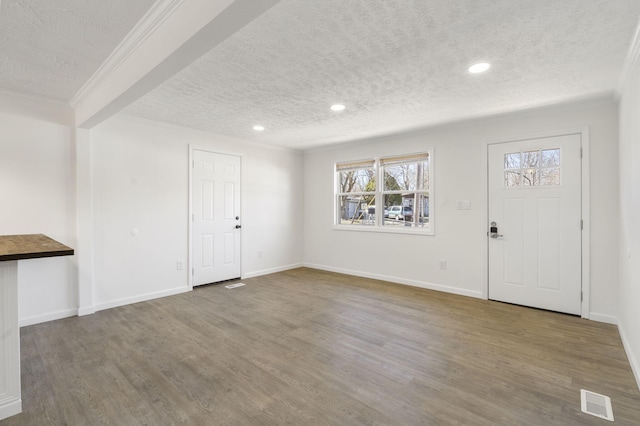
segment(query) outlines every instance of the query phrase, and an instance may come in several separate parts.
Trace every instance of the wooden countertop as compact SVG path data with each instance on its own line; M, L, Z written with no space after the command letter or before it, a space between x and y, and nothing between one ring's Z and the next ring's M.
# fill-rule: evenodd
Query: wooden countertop
M42 234L30 234L28 235L16 235L0 236L0 261L8 261L26 259L73 255L75 250Z

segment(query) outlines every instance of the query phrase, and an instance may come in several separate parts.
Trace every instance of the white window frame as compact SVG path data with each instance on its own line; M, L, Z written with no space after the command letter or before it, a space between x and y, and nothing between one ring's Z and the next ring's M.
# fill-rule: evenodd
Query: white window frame
M390 155L350 161L336 161L333 168L334 178L334 188L333 195L334 203L333 214L334 230L341 230L363 232L374 232L422 235L435 235L435 208L434 173L434 161L433 148L418 153ZM426 193L429 199L429 227L384 226L384 214L376 214L374 223L367 224L341 224L341 208L340 197L350 195L358 196L369 195L375 196L375 212L384 212L384 196L388 194L399 193L403 192ZM387 161L402 158L416 157L425 154L428 158L428 188L423 190L405 191L384 190L383 185L384 177L382 164ZM372 161L376 180L376 187L374 192L354 192L344 193L340 192L340 179L338 171L341 165L350 164L364 164Z

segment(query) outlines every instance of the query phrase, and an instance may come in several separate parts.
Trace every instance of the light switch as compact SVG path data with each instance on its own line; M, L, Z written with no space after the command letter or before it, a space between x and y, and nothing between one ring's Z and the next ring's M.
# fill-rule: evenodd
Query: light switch
M458 200L457 203L457 210L470 210L470 201L468 200Z

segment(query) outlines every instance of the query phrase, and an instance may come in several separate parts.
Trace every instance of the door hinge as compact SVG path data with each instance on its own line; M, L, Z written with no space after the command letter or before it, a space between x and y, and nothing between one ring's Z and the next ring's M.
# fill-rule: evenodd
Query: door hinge
M195 219L194 218L194 214L192 212L192 223Z
M580 148L580 157L582 160L583 156L583 148Z
M584 223L583 219L581 219L580 224L580 229L583 230L584 228Z
M192 268L192 276L194 276L195 275L194 270L194 268Z
M581 290L581 303L583 300L583 293Z

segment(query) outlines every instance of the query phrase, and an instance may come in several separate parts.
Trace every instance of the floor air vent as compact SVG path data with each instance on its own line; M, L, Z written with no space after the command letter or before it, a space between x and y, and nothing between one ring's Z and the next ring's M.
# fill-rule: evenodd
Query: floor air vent
M610 397L589 391L581 389L581 408L582 412L604 419L611 421L615 421L614 420Z
M225 288L230 289L237 288L235 287L240 287L246 285L243 283L238 283L234 284L226 285Z

